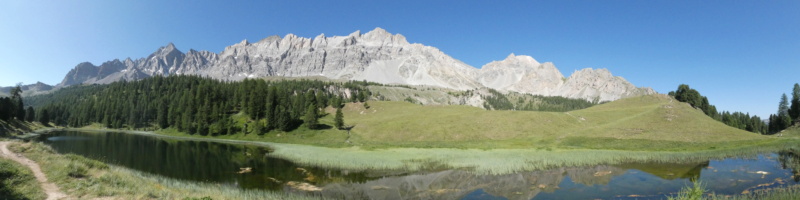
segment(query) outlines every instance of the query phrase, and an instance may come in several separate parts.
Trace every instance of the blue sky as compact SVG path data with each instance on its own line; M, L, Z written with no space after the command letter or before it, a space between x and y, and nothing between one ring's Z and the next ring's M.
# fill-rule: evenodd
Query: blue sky
M88 61L98 65L107 60L144 57L172 41L183 52L193 49L217 52L244 39L255 41L273 35L283 36L289 33L311 38L322 33L328 36L349 34L357 30L368 31L380 26L390 32L403 34L411 42L437 47L448 55L477 67L492 61L504 59L508 54L529 55L541 62L553 62L566 76L581 68L605 68L639 86L651 87L664 94L683 82L698 90L720 109L747 112L763 117L777 110L777 103L781 94L790 92L792 85L800 79L800 1L473 1L244 1L238 2L216 1L0 1L0 86L8 86L20 82L27 84L39 81L56 85L70 69L81 62Z

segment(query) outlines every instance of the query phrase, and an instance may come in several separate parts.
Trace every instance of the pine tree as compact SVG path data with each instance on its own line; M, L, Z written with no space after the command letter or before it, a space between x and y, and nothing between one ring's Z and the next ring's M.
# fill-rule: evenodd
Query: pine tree
M334 119L335 125L337 129L343 129L344 125L344 122L342 110L341 108L337 108L336 111L335 117Z
M304 116L306 109L305 109L307 106L305 102L305 96L303 95L298 94L298 95L293 96L293 105L291 106L292 110L287 108L287 110L291 111L292 115L291 118L296 119L298 119Z
M161 102L160 104L159 102L157 113L157 120L156 120L158 124L161 129L165 129L165 128L169 127L168 108L166 102Z
M277 88L274 86L269 86L266 101L266 109L265 113L267 120L266 130L272 130L277 128L278 121L277 118L277 112L276 110L278 105L277 98Z
M316 93L316 99L317 107L323 109L327 107L328 105L328 99L327 95L323 92L320 92Z
M316 108L319 108L317 103L317 99L316 92L313 90L307 92L305 97L306 103L307 104L303 107L309 107L307 106L314 104L312 105Z
M47 127L50 122L50 119L49 114L47 109L43 109L41 113L40 115L39 113L39 122Z
M305 125L310 129L313 129L317 127L318 121L318 116L317 111L316 104L309 104L305 114L304 120Z
M786 95L787 94L783 94L779 103L779 106L777 116L778 129L781 130L785 129L791 125L791 116L789 116L789 106L788 99Z
M359 92L358 95L358 101L361 102L365 102L367 100L367 96L366 92L362 91L363 92Z
M13 104L12 106L13 106L11 110L12 116L13 117L19 120L23 120L25 116L25 112L21 94L22 92L20 85L22 84L17 84L17 86L10 91L11 96L12 94L11 100Z
M9 119L11 106L11 102L9 98L4 97L0 97L0 120L2 120L4 121Z
M788 116L789 114L789 106L788 99L785 93L781 96L781 99L779 105L778 112L777 112L779 116L784 116L784 115Z
M36 121L35 120L35 112L33 107L29 106L26 111L25 121L30 122Z
M292 127L291 124L292 123L291 114L286 107L282 106L279 106L277 110L278 113L276 119L277 123L276 127L282 131L290 131Z
M791 104L789 111L790 116L793 121L796 120L800 119L800 84L796 83L793 88Z
M342 102L343 101L342 98L337 96L338 97L333 97L331 100L331 101L330 105L335 108L341 108Z

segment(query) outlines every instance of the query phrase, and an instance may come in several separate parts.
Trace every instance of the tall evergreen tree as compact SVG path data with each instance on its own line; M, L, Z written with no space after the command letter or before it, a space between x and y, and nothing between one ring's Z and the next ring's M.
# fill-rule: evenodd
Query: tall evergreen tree
M306 104L304 107L307 107L312 104L315 108L319 108L317 102L317 96L315 91L313 90L311 90L307 92L305 96Z
M800 119L800 84L796 83L795 83L793 88L792 95L791 105L789 110L789 114L792 120L796 120Z
M291 106L291 110L288 106L287 109L291 111L292 115L291 118L298 119L304 116L307 106L305 98L305 95L304 95L299 94L294 96L294 100L293 105Z
M333 97L331 100L330 105L334 107L335 108L341 108L342 102L343 101L342 98L337 96L338 97Z
M44 125L47 126L50 122L50 118L49 113L47 109L43 109L39 115L39 122Z
M266 101L266 109L265 113L267 120L266 129L268 130L272 130L279 127L277 127L278 122L277 117L277 107L279 102L277 102L277 88L274 86L270 86L268 89Z
M288 109L284 106L279 106L277 109L278 115L277 113L276 120L277 124L276 128L280 129L282 131L290 131L292 128L291 122L292 124L291 114Z
M780 131L781 130L785 129L791 125L791 117L789 114L789 105L787 95L784 93L781 97L781 99L779 103L779 106L777 116L777 127Z
M11 100L13 104L12 106L13 106L11 110L12 116L13 117L19 120L23 120L25 116L25 111L21 94L22 94L22 91L20 85L22 84L17 84L16 88L12 88L10 92L11 96Z
M36 121L35 120L35 112L33 107L29 106L26 110L26 112L25 121L30 122Z
M789 104L788 99L785 93L781 96L781 98L779 104L778 112L777 112L779 116L788 116L789 114Z
M156 120L160 128L164 129L168 127L169 125L169 114L168 116L169 111L168 106L166 102L161 102L160 104L159 102L157 113L157 118Z
M327 107L328 105L328 99L327 95L323 92L319 92L317 93L316 94L316 99L317 107L321 109L323 109Z
M4 120L5 121L9 120L12 115L11 112L13 105L11 102L10 98L4 97L0 97L0 120Z
M344 122L342 110L341 108L337 108L334 120L335 125L337 129L342 129L344 126Z
M318 121L318 112L317 114L318 109L315 104L309 104L305 114L304 120L305 125L310 129L313 129L317 127Z

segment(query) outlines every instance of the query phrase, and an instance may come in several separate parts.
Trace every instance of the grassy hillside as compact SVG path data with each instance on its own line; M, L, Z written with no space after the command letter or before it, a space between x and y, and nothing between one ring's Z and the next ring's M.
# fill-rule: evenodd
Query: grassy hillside
M729 127L708 117L698 110L692 108L687 104L675 101L665 95L651 95L624 99L581 110L566 112L489 111L467 106L422 106L404 102L369 102L370 108L366 109L360 104L349 104L343 109L346 123L354 126L351 140L357 144L369 146L443 147L466 148L589 148L616 149L650 149L669 150L698 149L697 144L704 144L711 148L768 142L772 141L767 137Z
M35 131L33 130L47 128L38 122L28 122L12 119L13 120L6 121L0 120L0 137L9 137L25 133Z

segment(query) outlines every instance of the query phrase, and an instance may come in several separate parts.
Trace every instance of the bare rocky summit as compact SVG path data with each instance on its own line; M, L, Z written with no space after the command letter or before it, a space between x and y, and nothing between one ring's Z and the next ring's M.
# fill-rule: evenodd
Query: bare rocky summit
M342 80L362 80L390 84L423 85L462 90L486 87L499 90L553 96L561 96L591 100L610 101L629 96L655 93L652 89L636 87L621 77L616 77L604 69L582 69L565 78L552 63L540 63L531 57L511 54L505 60L492 62L478 69L449 56L434 47L409 43L403 35L389 33L379 27L363 35L359 30L346 36L331 36L319 35L312 39L289 34L283 37L271 36L254 43L244 41L227 47L220 53L190 50L184 54L171 43L145 58L108 61L98 66L83 62L69 72L59 86L97 83L102 84L122 80L135 80L153 76L163 76L184 74L205 76L223 80L239 80L266 76L300 77L320 76Z

